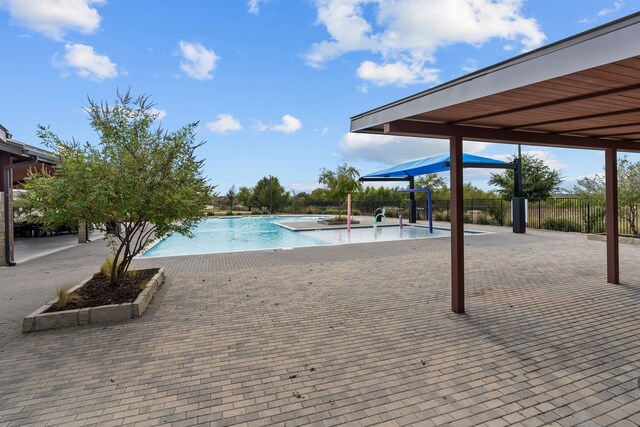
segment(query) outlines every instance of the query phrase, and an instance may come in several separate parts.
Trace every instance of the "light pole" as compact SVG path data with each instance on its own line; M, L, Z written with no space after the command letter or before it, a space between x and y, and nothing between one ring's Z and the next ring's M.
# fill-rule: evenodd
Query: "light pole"
M270 181L270 214L273 214L273 191L272 193L273 187L273 176L269 175Z

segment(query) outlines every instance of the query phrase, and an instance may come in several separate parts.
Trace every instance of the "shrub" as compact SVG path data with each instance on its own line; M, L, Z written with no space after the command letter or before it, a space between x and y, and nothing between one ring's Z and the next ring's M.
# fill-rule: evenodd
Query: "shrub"
M436 212L434 213L433 214L433 220L437 221L450 222L450 215L446 212Z
M557 231L572 232L581 232L582 230L581 225L569 219L560 217L561 218L549 217L543 219L540 228Z
M492 223L492 221L484 214L478 214L475 219L474 223L482 225L491 225Z
M76 302L80 299L78 295L73 293L68 292L69 287L61 287L56 290L55 294L57 299L55 305L57 310L64 310L68 304Z
M588 210L583 208L581 211L582 222L583 222L585 231L592 233L601 233L605 232L606 227L605 218L606 211L604 207L599 206L595 206Z
M320 213L319 209L315 206L306 206L304 210L304 214L311 214L311 215Z
M114 258L115 257L111 256L105 259L102 264L100 268L100 272L106 277L111 277L111 275L113 270L113 266ZM120 259L116 268L119 267L119 266L122 261Z
M487 202L487 210L489 214L493 219L496 225L501 225L499 226L505 225L505 222L508 216L508 212L509 206L508 201L504 207L503 206L502 200L492 200Z

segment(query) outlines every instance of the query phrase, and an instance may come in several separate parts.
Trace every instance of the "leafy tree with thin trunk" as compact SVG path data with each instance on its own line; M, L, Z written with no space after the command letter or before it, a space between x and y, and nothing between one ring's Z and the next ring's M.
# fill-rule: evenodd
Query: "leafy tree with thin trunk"
M264 208L268 208L270 213L281 211L288 202L290 197L281 184L278 178L273 176L265 176L257 182L253 189L254 195L257 205Z
M428 188L431 190L433 199L448 199L450 193L444 178L434 173L418 176L415 181L415 188ZM428 195L424 192L416 193L416 199L426 200Z
M541 159L532 154L522 154L523 191L523 196L530 200L544 200L550 197L552 193L561 189L559 186L563 178L561 172L555 170L550 167ZM492 173L488 184L499 187L498 192L504 199L510 200L514 195L514 171L510 169L500 173ZM517 157L512 155L511 160Z
M254 195L253 188L242 186L238 191L236 198L239 203L251 210L252 206L256 204Z
M147 96L132 97L128 90L125 94L119 93L114 104L100 103L90 100L86 110L90 118L90 125L98 135L98 143L94 145L63 141L47 127L39 126L39 136L45 145L54 151L58 161L52 174L44 170L28 176L26 184L28 202L31 208L40 213L40 219L48 229L75 222L79 219L88 221L104 231L114 256L111 273L111 285L116 287L121 284L133 259L155 238L160 238L174 232L189 236L193 227L201 220L203 207L211 200L212 190L202 172L203 161L196 159L195 150L203 144L194 142L198 123L190 123L171 133L154 124L156 116L153 112L154 105ZM106 225L116 223L116 227Z
M236 198L237 194L236 192L235 185L232 185L225 196L229 204L229 211L233 211L234 202Z
M639 230L638 217L640 205L640 162L632 162L626 156L618 160L617 168L618 170L618 213L619 217L628 221L632 235L640 235ZM593 199L603 207L598 211L601 217L605 215L604 207L606 187L604 174L597 174L592 178L586 177L578 180L577 185L573 188L573 192L579 197Z
M321 169L319 177L319 183L325 186L325 190L328 197L339 201L339 219L341 218L342 208L348 194L362 190L362 186L358 179L360 175L358 171L355 167L349 166L346 163L337 167L335 171L329 170L325 168Z

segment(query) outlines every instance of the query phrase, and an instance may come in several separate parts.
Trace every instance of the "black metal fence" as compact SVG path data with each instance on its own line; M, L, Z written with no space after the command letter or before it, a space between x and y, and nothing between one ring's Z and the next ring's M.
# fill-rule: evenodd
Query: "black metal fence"
M603 233L606 227L605 206L603 201L593 199L571 198L550 198L545 200L528 201L527 224L528 228L589 233ZM507 226L511 226L511 202L500 199L464 199L464 222L469 223ZM408 202L392 202L380 200L354 201L351 207L355 215L372 215L378 207L386 208L386 215L392 218L402 214L404 218L408 218ZM346 212L346 205L335 201L315 202L311 205L294 201L283 210L288 213L333 215ZM619 234L624 235L637 235L640 221L639 208L619 207ZM433 216L435 221L450 221L450 200L435 199L433 203ZM418 219L426 220L427 204L426 200L418 200Z

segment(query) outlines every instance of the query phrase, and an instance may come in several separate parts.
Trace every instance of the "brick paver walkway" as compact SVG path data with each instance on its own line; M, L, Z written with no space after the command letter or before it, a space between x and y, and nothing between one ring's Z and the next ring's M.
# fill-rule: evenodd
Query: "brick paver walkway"
M36 425L288 425L453 425L457 426L546 425L640 426L640 246L621 245L621 286L605 283L605 244L571 234L532 231L520 236L501 228L499 233L466 237L467 315L456 315L449 311L449 239L439 239L141 260L139 266L163 265L169 277L144 318L107 326L91 326L21 335L21 317L49 299L57 285L87 277L107 252L99 241L0 271L0 426Z

